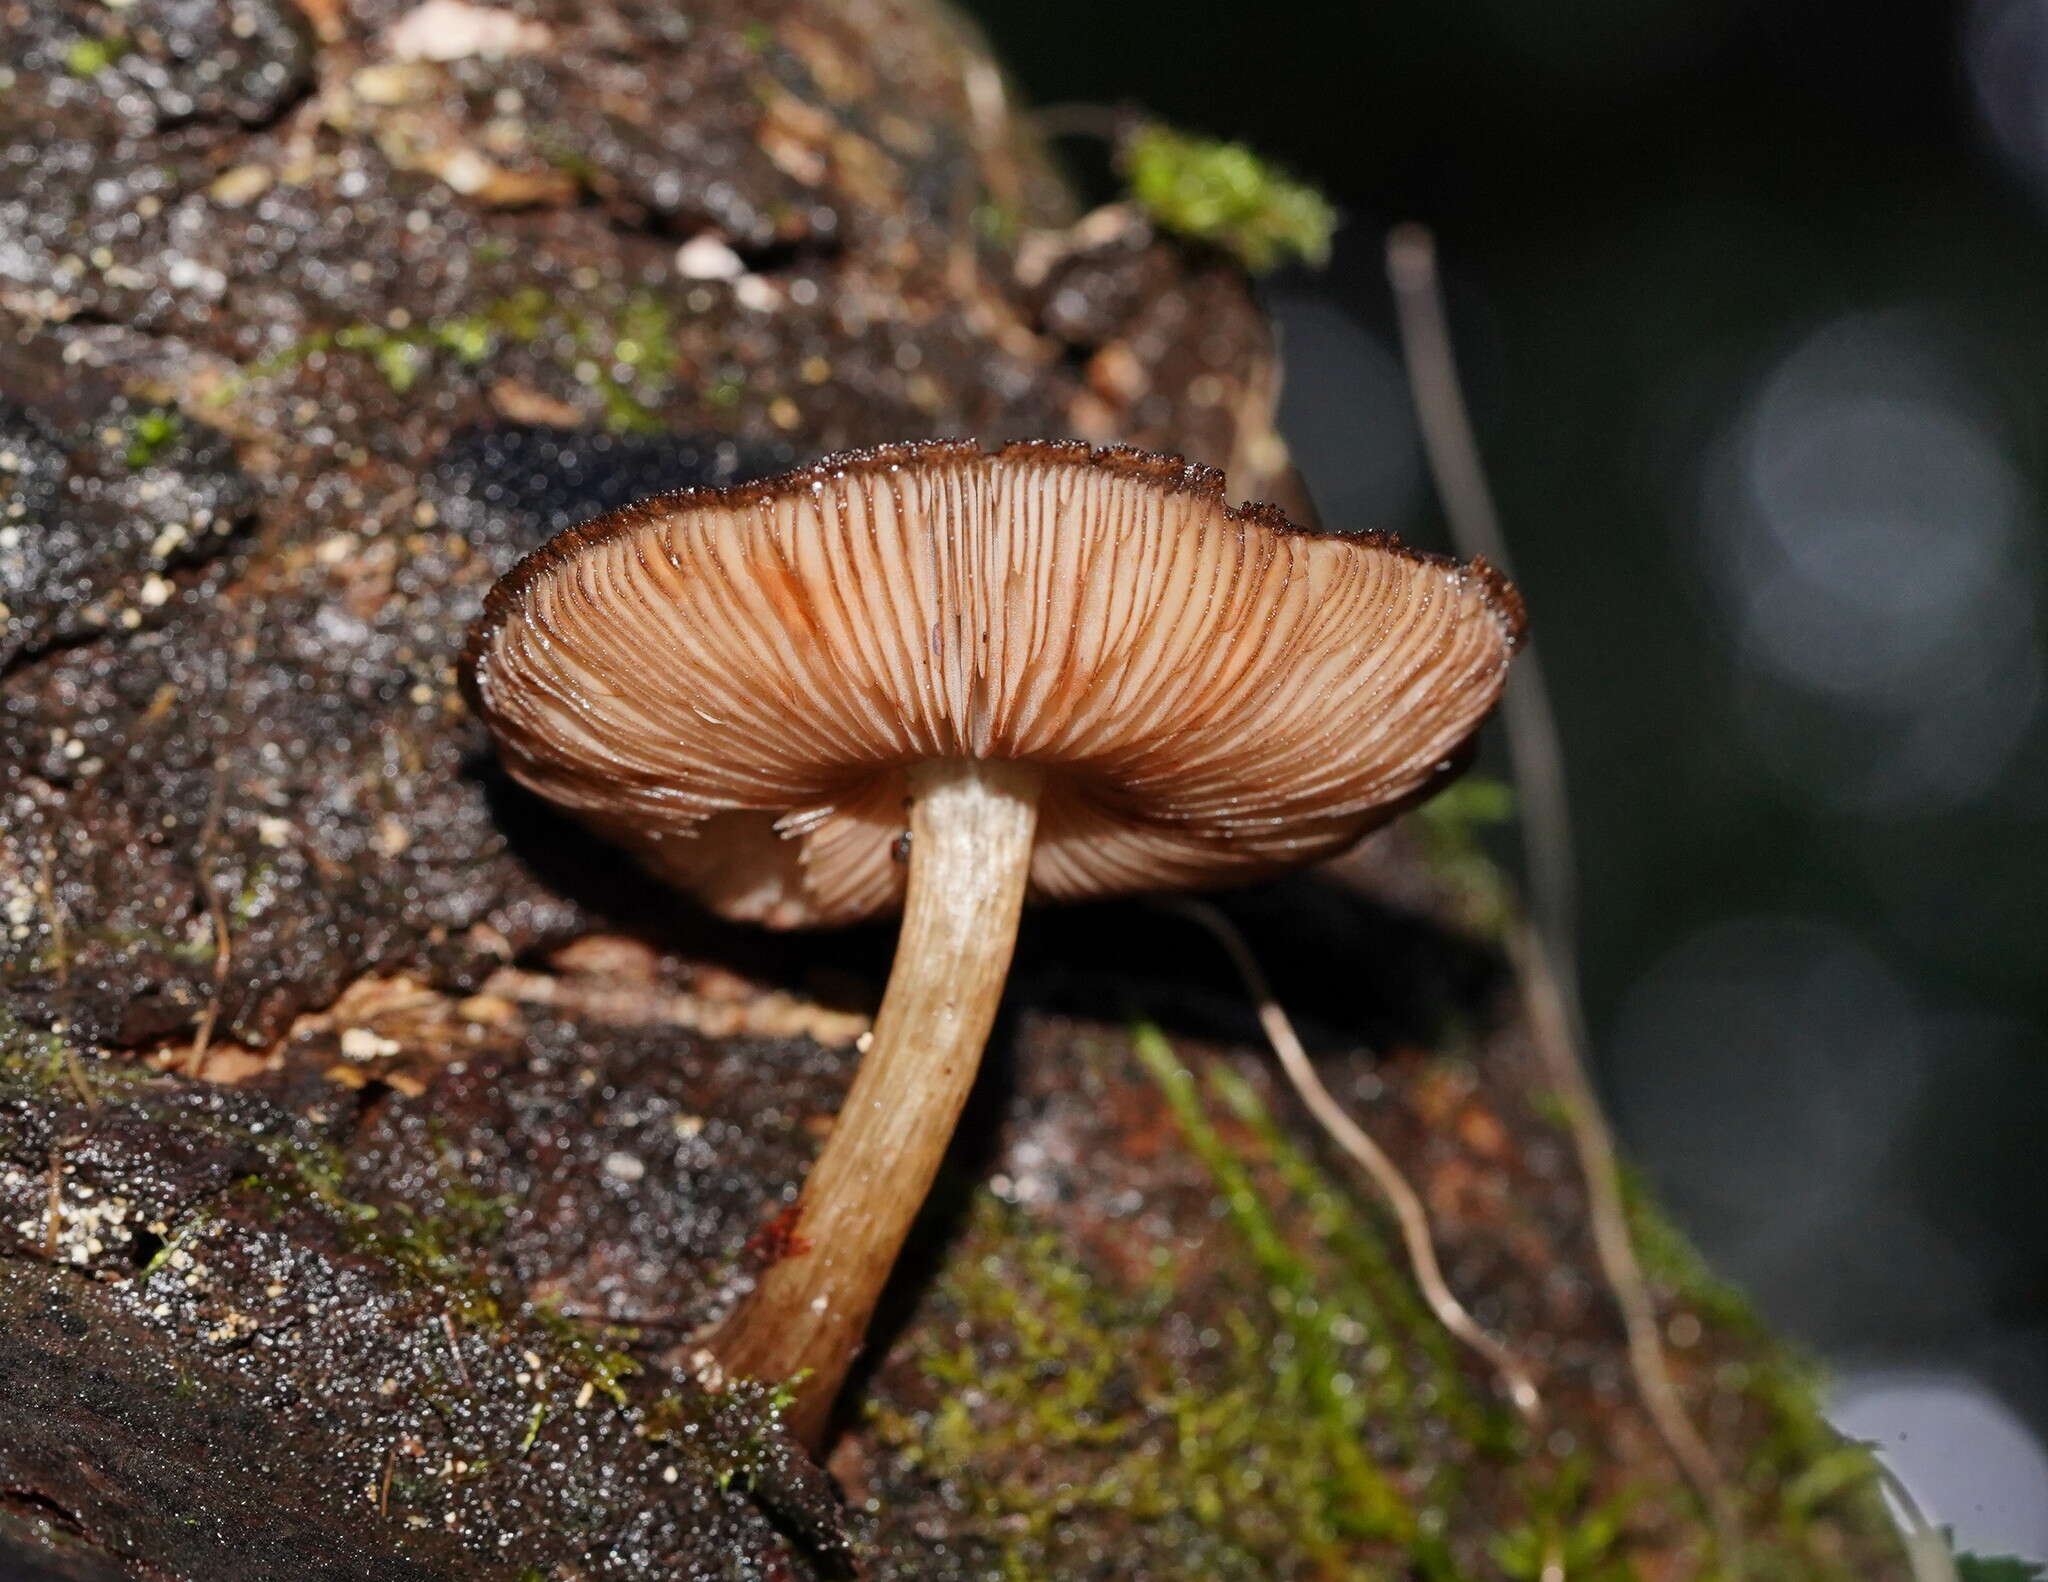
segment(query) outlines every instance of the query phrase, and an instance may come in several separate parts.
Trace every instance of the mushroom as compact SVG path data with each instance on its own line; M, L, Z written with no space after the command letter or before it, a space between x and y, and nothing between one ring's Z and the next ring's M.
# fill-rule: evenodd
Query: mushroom
M1413 553L1391 539L1303 533L1269 507L1229 507L1220 473L1175 459L1074 444L933 442L840 455L764 483L650 499L567 531L519 564L493 589L465 656L466 689L516 780L572 812L720 914L780 928L840 924L902 910L900 940L869 1048L796 1206L782 1254L708 1343L726 1373L795 1381L789 1426L814 1447L968 1095L995 1014L1023 903L1241 882L1335 854L1443 781L1498 696L1523 621L1517 594L1488 567Z

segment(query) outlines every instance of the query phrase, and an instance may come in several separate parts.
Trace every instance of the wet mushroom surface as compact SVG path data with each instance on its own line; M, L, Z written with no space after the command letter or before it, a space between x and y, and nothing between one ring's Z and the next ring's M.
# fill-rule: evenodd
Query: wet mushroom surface
M761 484L659 497L567 531L494 587L465 659L466 689L520 783L565 806L723 915L785 927L847 921L901 906L903 932L863 1065L789 1221L780 1254L703 1348L723 1371L789 1384L788 1425L814 1449L972 1086L995 1014L1025 896L1070 899L1243 882L1331 856L1447 780L1499 692L1524 619L1516 593L1487 568L1418 555L1389 539L1304 534L1271 508L1229 505L1225 478L1175 457L1038 442L1002 447L932 443L849 453Z
M499 773L455 686L463 637L495 579L561 527L663 489L729 485L835 451L923 434L1064 435L1197 457L1250 497L1285 497L1271 336L1236 268L1117 212L1082 223L979 47L938 7L886 0L520 6L512 33L478 33L476 7L395 0L0 0L0 771L0 1560L82 1577L665 1578L1511 1574L1561 1531L1647 1573L1703 1575L1698 1514L1639 1411L1585 1233L1581 1187L1502 977L1475 821L1455 805L1382 834L1331 873L1262 885L1232 901L1337 1090L1423 1189L1459 1292L1542 1372L1555 1431L1531 1444L1412 1305L1377 1209L1275 1090L1244 1000L1176 926L1120 901L1026 917L988 1063L862 1361L861 1412L821 1472L787 1434L771 1387L707 1385L679 1346L778 1253L787 1211L842 1105L889 962L886 928L774 937L678 908L670 891ZM1644 1214L1682 1390L1740 1489L1757 1563L1800 1578L1902 1575L1863 1476L1819 1422L1802 1370Z

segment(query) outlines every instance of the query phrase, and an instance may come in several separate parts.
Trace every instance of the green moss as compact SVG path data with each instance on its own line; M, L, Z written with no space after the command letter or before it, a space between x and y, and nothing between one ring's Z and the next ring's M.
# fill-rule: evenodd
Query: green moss
M1180 1063L1157 1028L1137 1028L1132 1044L1185 1145L1214 1183L1218 1212L1243 1258L1153 1248L1144 1276L1109 1278L1073 1246L987 1193L973 1200L967 1234L939 1283L937 1313L917 1359L937 1404L925 1415L874 1409L876 1434L899 1458L959 1494L1005 1576L1065 1575L1105 1533L1138 1546L1167 1574L1221 1578L1388 1573L1447 1579L1460 1574L1443 1538L1474 1457L1510 1464L1522 1449L1505 1413L1475 1396L1405 1276L1376 1217L1287 1138L1249 1083L1219 1065L1199 1079ZM1196 1313L1210 1315L1193 1340L1169 1338Z
M67 72L81 78L90 78L107 69L128 52L130 45L125 35L117 34L102 36L87 36L77 39L67 48L64 59Z
M1582 1452L1553 1467L1536 1467L1519 1480L1519 1492L1527 1515L1494 1536L1487 1545L1488 1558L1513 1582L1543 1582L1561 1567L1564 1575L1579 1582L1633 1582L1638 1574L1622 1551L1626 1519L1638 1496L1631 1492L1601 1498L1595 1493L1593 1460Z
M1800 1353L1771 1334L1740 1289L1719 1278L1655 1204L1635 1174L1624 1170L1622 1180L1624 1209L1645 1277L1694 1313L1725 1342L1734 1341L1744 1355L1719 1367L1716 1382L1739 1393L1759 1422L1740 1486L1764 1539L1750 1559L1753 1576L1791 1578L1841 1574L1837 1569L1799 1569L1815 1565L1814 1550L1828 1548L1822 1527L1877 1533L1893 1530L1882 1499L1878 1465L1865 1446L1844 1442L1821 1413L1823 1386L1818 1368Z
M140 470L151 465L165 448L175 442L183 428L183 416L173 407L154 407L129 416L124 426L126 445L123 455L124 464L131 470Z
M216 406L233 400L248 384L290 372L315 355L336 352L367 358L394 394L406 394L440 362L471 368L483 366L504 346L550 346L558 366L593 388L603 408L606 426L615 432L651 432L663 428L656 406L674 390L675 328L673 307L656 293L636 292L611 316L571 308L537 287L525 287L472 313L400 328L365 321L311 334L246 368L211 397Z
M1516 797L1508 784L1486 776L1468 775L1437 794L1410 815L1412 828L1419 832L1429 870L1458 894L1462 924L1487 937L1502 937L1514 919L1516 902L1512 886L1486 848L1487 833L1513 823Z
M959 1341L932 1345L919 1359L940 1400L928 1419L873 1409L874 1430L901 1458L948 1485L971 1513L970 1530L995 1550L1005 1576L1067 1575L1087 1551L1092 1527L1138 1528L1145 1553L1173 1559L1171 1574L1223 1578L1278 1576L1305 1562L1320 1574L1339 1575L1358 1543L1413 1532L1413 1516L1355 1443L1333 1439L1315 1416L1303 1417L1298 1370L1270 1355L1274 1327L1255 1308L1236 1316L1207 1346L1216 1367L1190 1378L1160 1339L1176 1279L1169 1266L1135 1292L1101 1280L1052 1235L1032 1229L1017 1212L984 1195L973 1204L969 1242L979 1253L951 1267L940 1289Z
M333 333L331 344L337 349L366 355L394 393L403 394L412 388L438 355L448 355L464 365L473 367L485 361L494 351L504 326L492 312L458 317L414 329L395 330L371 324L348 325Z
M1205 1072L1205 1087L1246 1129L1329 1260L1321 1276L1325 1309L1379 1315L1379 1354L1387 1360L1376 1391L1382 1420L1398 1424L1409 1452L1417 1454L1428 1419L1453 1423L1464 1442L1496 1452L1511 1448L1515 1427L1508 1414L1475 1401L1461 1370L1455 1343L1428 1311L1405 1263L1397 1260L1393 1244L1322 1169L1288 1138L1244 1077L1220 1062Z
M745 1379L730 1380L719 1394L684 1396L665 1391L641 1415L635 1430L648 1441L674 1446L701 1459L711 1480L721 1491L751 1486L785 1454L786 1443L776 1430L795 1397L795 1387L806 1374L778 1383Z
M1161 227L1229 251L1255 274L1298 259L1319 266L1326 262L1337 215L1327 201L1312 188L1286 176L1244 146L1183 133L1157 122L1142 126L1122 148L1123 171L1133 200Z
M1415 1289L1392 1225L1363 1187L1330 1172L1273 1117L1252 1082L1221 1060L1190 1070L1155 1027L1135 1028L1131 1046L1184 1147L1213 1185L1218 1232L1234 1245L1124 1245L1114 1274L1081 1243L982 1191L938 1281L913 1360L925 1387L869 1408L875 1438L900 1468L947 1491L986 1574L1026 1579L1074 1573L1109 1556L1142 1556L1158 1573L1224 1579L1285 1576L1544 1577L1557 1562L1579 1582L1630 1582L1644 1556L1702 1540L1691 1492L1664 1462L1617 1468L1593 1445L1532 1438L1481 1386L1469 1358L1442 1331ZM1890 1527L1873 1498L1868 1454L1837 1439L1817 1413L1811 1378L1637 1199L1651 1271L1717 1323L1717 1383L1742 1390L1753 1457L1740 1474L1752 1582L1847 1582L1885 1554ZM1476 1511L1490 1512L1492 1531L1475 1531Z
M1961 1552L1954 1557L1958 1582L2041 1582L2048 1574L2048 1569L2033 1562L2009 1556L1983 1556Z
M604 407L607 426L615 432L658 432L663 426L651 403L665 397L673 385L675 330L673 310L663 299L644 292L633 295L613 324L580 318L573 327L578 344L594 353L600 370L594 383Z
M601 374L595 385L603 406L606 428L612 432L627 434L660 432L665 426L657 412L635 395L630 385Z
M1014 247L1023 229L1022 219L1014 208L989 198L976 205L970 217L977 234L994 246L1006 249Z
M496 1286L478 1269L474 1245L460 1222L438 1213L426 1213L401 1202L379 1212L374 1220L360 1222L353 1240L359 1249L372 1252L398 1269L413 1284L430 1288L441 1298L445 1309L477 1327L497 1330L506 1310Z
M1159 1087L1187 1144L1214 1180L1233 1225L1267 1283L1267 1301L1277 1319L1275 1380L1278 1395L1324 1443L1324 1452L1349 1485L1350 1520L1330 1520L1331 1530L1394 1537L1415 1551L1414 1558L1432 1575L1449 1564L1399 1495L1389 1474L1367 1460L1362 1448L1376 1423L1398 1422L1413 1455L1425 1410L1462 1417L1466 1440L1474 1451L1502 1443L1502 1425L1482 1425L1432 1322L1415 1323L1421 1307L1403 1293L1390 1307L1383 1297L1394 1288L1385 1244L1304 1155L1282 1141L1280 1130L1248 1084L1219 1066L1209 1068L1209 1094L1223 1101L1250 1133L1245 1143L1224 1140L1199 1086L1158 1029L1146 1023L1133 1029L1132 1050ZM1455 1468L1423 1461L1422 1495L1437 1509L1455 1493ZM1324 1256L1315 1261L1296 1249L1282 1221L1314 1226ZM1371 1389L1371 1360L1381 1359L1380 1375L1396 1372L1395 1360L1404 1352L1422 1361ZM1271 1167L1279 1188L1277 1207L1253 1178L1254 1160Z
M675 327L673 311L667 303L650 293L642 292L631 298L615 325L617 333L612 349L612 358L641 375L664 376L673 359Z
M1739 1288L1717 1276L1683 1234L1658 1208L1638 1173L1624 1164L1618 1173L1624 1212L1641 1268L1652 1284L1671 1292L1718 1329L1746 1339L1762 1339L1765 1329L1746 1295Z
M231 920L239 924L250 924L261 914L270 898L277 872L275 865L265 860L260 860L253 864L245 881L227 905Z
M561 1315L550 1305L537 1303L529 1306L526 1313L551 1339L559 1356L565 1361L574 1374L623 1407L628 1403L622 1380L640 1371L640 1364L627 1353L605 1343L590 1325Z
M431 1294L433 1308L480 1331L501 1336L517 1330L539 1339L554 1368L588 1385L623 1409L630 1404L622 1381L641 1370L638 1361L609 1342L605 1332L508 1291L489 1270L488 1258L513 1204L506 1196L481 1192L443 1155L437 1163L437 1185L423 1203L370 1204L351 1195L346 1156L336 1147L301 1136L243 1132L243 1137L274 1163L274 1172L238 1182L240 1192L274 1202L311 1205L335 1220L351 1250L384 1264L405 1286ZM528 1444L539 1431L539 1418L528 1425Z
M0 1005L0 1097L12 1092L40 1104L97 1103L101 1098L150 1082L155 1074L133 1064L88 1059L65 1036L27 1025Z
M107 945L125 953L142 950L192 965L209 965L216 957L217 945L211 933L191 934L182 929L165 929L148 926L116 923L98 923L80 930L80 937L91 942Z
M526 286L491 304L482 314L482 320L513 343L528 344L538 340L548 330L554 311L552 300L540 287Z

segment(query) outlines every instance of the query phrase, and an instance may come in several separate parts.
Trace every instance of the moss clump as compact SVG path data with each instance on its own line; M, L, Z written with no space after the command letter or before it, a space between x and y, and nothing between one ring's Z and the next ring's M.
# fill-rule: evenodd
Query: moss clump
M557 1353L575 1374L621 1407L628 1404L622 1380L641 1371L640 1363L623 1351L605 1342L605 1332L563 1315L547 1304L535 1303L528 1310L528 1317L553 1339Z
M939 1285L940 1314L917 1361L938 1403L928 1416L875 1408L876 1436L922 1476L939 1479L976 1514L974 1525L1009 1577L1078 1574L1105 1543L1128 1546L1164 1574L1227 1578L1403 1574L1446 1579L1463 1575L1444 1537L1472 1457L1504 1457L1516 1438L1504 1413L1477 1399L1399 1276L1379 1227L1286 1138L1249 1083L1218 1065L1201 1080L1181 1065L1157 1029L1139 1028L1133 1047L1186 1145L1209 1174L1235 1253L1221 1263L1168 1245L1152 1248L1149 1275L1136 1283L1106 1276L1075 1248L988 1193L975 1198L967 1236ZM1445 1424L1457 1424L1458 1456L1442 1455Z
M366 355L395 394L409 391L438 355L449 355L466 367L482 364L496 348L505 323L500 314L493 312L457 317L418 328L396 329L366 323L344 326L326 339L328 347Z
M980 1574L1025 1578L1130 1570L1218 1579L1347 1576L1546 1578L1625 1582L1654 1568L1699 1582L1720 1577L1692 1491L1662 1458L1615 1464L1594 1413L1569 1373L1552 1378L1545 1434L1525 1433L1421 1301L1391 1225L1349 1180L1329 1174L1272 1114L1255 1084L1227 1061L1185 1062L1156 1028L1138 1027L1130 1043L1141 1077L1213 1191L1214 1233L1145 1246L1137 1221L1119 1232L1114 1270L1086 1243L985 1191L977 1195L916 1333L913 1387L889 1386L868 1414L875 1441L903 1482L887 1498L935 1490ZM1644 1221L1647 1262L1711 1322L1721 1419L1737 1389L1748 1462L1732 1474L1747 1504L1745 1575L1761 1582L1844 1582L1877 1574L1891 1553L1888 1521L1872 1498L1868 1454L1835 1438L1817 1412L1810 1380L1665 1226Z
M128 52L130 46L126 36L117 34L80 37L69 46L64 55L65 69L75 77L92 78L108 68Z
M1883 1503L1877 1463L1867 1447L1843 1441L1822 1415L1820 1371L1806 1358L1771 1335L1741 1290L1719 1278L1656 1206L1636 1176L1623 1173L1624 1208L1645 1277L1699 1317L1719 1336L1737 1343L1742 1355L1719 1368L1716 1382L1739 1393L1760 1427L1739 1488L1767 1536L1763 1555L1751 1555L1751 1572L1762 1577L1837 1576L1838 1572L1797 1570L1810 1549L1827 1547L1826 1528L1842 1525L1876 1533L1892 1525Z
M1362 1214L1354 1200L1310 1156L1291 1141L1244 1077L1221 1063L1205 1071L1204 1087L1245 1129L1290 1202L1300 1207L1302 1225L1330 1255L1330 1265L1297 1302L1383 1314L1386 1333L1401 1344L1386 1346L1376 1406L1385 1414L1379 1421L1395 1425L1408 1455L1420 1456L1422 1435L1431 1419L1451 1423L1468 1444L1491 1451L1508 1450L1516 1434L1510 1417L1474 1399L1460 1368L1454 1343L1425 1307L1408 1270L1375 1225ZM1213 1133L1203 1153L1204 1162L1221 1181L1244 1171L1244 1166ZM1198 1111L1180 1120L1184 1131L1198 1133L1203 1124ZM1277 1222L1266 1235L1278 1235Z
M1004 1577L1031 1578L1081 1573L1084 1560L1110 1534L1174 1565L1160 1574L1229 1578L1271 1577L1301 1570L1336 1576L1361 1546L1389 1553L1418 1533L1415 1514L1357 1442L1336 1440L1302 1388L1305 1370L1287 1358L1274 1367L1271 1317L1250 1306L1201 1341L1200 1376L1190 1374L1167 1337L1176 1279L1170 1264L1136 1292L1102 1279L1050 1234L1033 1231L1016 1211L982 1195L973 1208L968 1241L979 1253L952 1268L939 1295L963 1339L925 1351L918 1361L941 1401L929 1418L880 1407L870 1410L876 1437L912 1468L943 1483L968 1512L967 1531L995 1551Z
M1633 1582L1639 1573L1623 1550L1627 1515L1640 1496L1632 1490L1601 1499L1596 1493L1590 1457L1580 1455L1569 1458L1553 1472L1521 1480L1520 1495L1527 1514L1495 1535L1487 1544L1487 1558L1514 1582L1542 1582L1561 1573L1580 1582Z
M1147 123L1129 137L1120 154L1131 197L1160 227L1227 250L1255 274L1298 260L1319 266L1327 261L1337 213L1315 189L1285 175L1243 145L1195 136L1158 123Z
M1504 782L1485 776L1469 775L1446 788L1408 817L1419 836L1428 870L1453 891L1458 921L1470 931L1491 940L1503 937L1514 921L1517 903L1511 883L1486 848L1487 835L1512 823L1516 812L1515 791Z
M136 1067L87 1059L65 1035L31 1027L0 1005L0 1100L20 1097L40 1107L76 1103L95 1104L106 1092L133 1088L149 1081L150 1074Z
M2010 1556L1985 1556L1963 1553L1955 1557L1958 1582L2041 1582L2048 1574L2048 1569L2029 1561Z
M796 1380L775 1383L743 1379L729 1382L724 1396L687 1398L667 1392L643 1413L637 1432L650 1442L690 1447L709 1456L713 1481L720 1490L754 1486L777 1473L783 1450L774 1433L794 1400Z
M131 415L123 426L127 444L123 453L124 464L131 470L141 470L153 464L160 454L177 440L184 427L182 415L173 407L154 407Z

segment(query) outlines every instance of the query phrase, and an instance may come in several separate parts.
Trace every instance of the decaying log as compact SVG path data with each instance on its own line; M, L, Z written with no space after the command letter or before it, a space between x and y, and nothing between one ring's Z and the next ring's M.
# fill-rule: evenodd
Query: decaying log
M1345 864L1232 902L1338 1092L1422 1190L1456 1290L1540 1379L1548 1421L1531 1433L1420 1307L1381 1209L1276 1088L1244 999L1186 923L1132 905L1043 914L1026 926L1008 1020L824 1471L781 1434L773 1389L706 1370L689 1344L775 1252L777 1219L831 1121L889 948L884 933L768 940L697 917L498 777L452 686L461 635L492 578L550 531L626 497L745 476L845 446L940 434L1123 440L1228 467L1242 496L1285 490L1272 340L1235 268L1120 211L1078 217L975 39L924 0L535 0L512 11L453 0L0 0L0 864L0 1562L72 1578L1695 1576L1714 1574L1699 1508L1641 1412L1584 1223L1584 1193L1469 877L1482 860L1452 809ZM1870 1578L1900 1574L1864 1461L1821 1427L1797 1368L1643 1215L1679 1383L1740 1501L1751 1576Z

